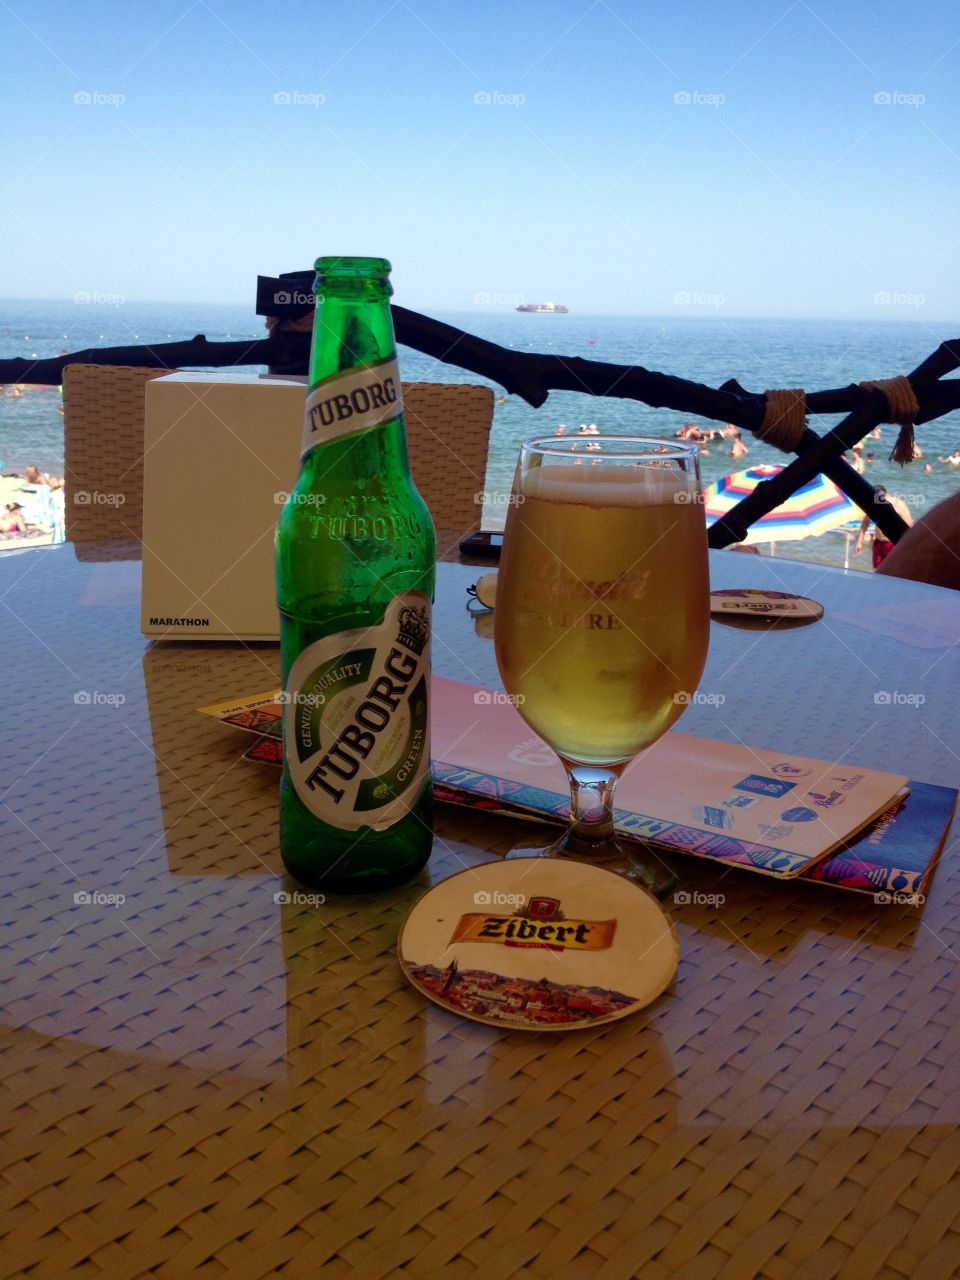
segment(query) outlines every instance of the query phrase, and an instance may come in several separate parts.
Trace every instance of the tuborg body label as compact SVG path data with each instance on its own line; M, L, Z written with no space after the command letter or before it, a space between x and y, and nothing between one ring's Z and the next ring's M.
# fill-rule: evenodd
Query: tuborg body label
M429 712L428 708L430 601L424 593L411 591L393 597L379 625L335 633L306 646L291 667L284 696L285 757L297 796L312 813L331 827L352 831L367 827L382 831L402 819L418 800L429 764Z
M387 422L403 412L402 391L398 364L395 355L389 359L331 375L312 387L307 395L301 460L316 446Z

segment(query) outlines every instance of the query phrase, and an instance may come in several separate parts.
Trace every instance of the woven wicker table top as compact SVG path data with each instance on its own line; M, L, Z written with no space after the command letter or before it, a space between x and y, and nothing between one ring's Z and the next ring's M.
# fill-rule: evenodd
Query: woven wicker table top
M8 738L0 769L0 953L3 977L0 1068L0 1272L5 1277L359 1277L701 1280L946 1280L960 1266L957 1061L960 1056L960 887L956 834L950 837L923 908L888 907L812 884L784 884L679 858L674 863L693 902L672 908L682 953L675 985L642 1015L559 1038L472 1025L428 1004L402 980L393 949L403 915L428 882L507 849L520 826L486 815L440 809L434 858L418 882L376 898L277 904L276 772L240 759L250 740L195 714L196 707L277 682L275 645L147 644L138 633L139 566L120 545L78 555L70 545L0 559ZM954 694L960 682L960 596L909 583L729 553L712 554L714 586L764 586L812 595L827 607L823 622L774 634L715 624L702 691L726 697L690 707L682 731L901 770L926 781L956 784L960 744ZM492 650L463 607L473 567L444 565L439 580L435 670L452 678L498 685Z

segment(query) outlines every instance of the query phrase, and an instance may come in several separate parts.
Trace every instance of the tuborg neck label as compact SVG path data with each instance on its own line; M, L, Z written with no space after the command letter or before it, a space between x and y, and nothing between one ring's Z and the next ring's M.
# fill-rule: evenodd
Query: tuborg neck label
M418 801L429 764L428 680L429 674L430 600L424 593L411 591L393 597L379 625L331 634L307 646L292 664L284 694L284 755L296 793L311 813L331 827L352 832L366 826L381 831L401 820Z
M315 446L363 431L397 417L402 411L402 390L398 364L395 355L386 360L334 374L312 387L307 395L301 461Z

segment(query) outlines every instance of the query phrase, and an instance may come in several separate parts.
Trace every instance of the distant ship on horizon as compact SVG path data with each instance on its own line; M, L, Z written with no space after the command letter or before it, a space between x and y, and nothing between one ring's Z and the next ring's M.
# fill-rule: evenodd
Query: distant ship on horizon
M516 310L521 312L542 313L568 313L569 308L564 305L553 302L546 302L537 304L531 303L524 304L516 306Z

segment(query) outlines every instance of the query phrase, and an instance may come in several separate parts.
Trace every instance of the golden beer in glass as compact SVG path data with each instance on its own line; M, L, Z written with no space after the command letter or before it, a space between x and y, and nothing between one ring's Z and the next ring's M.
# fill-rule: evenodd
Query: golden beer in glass
M549 853L595 860L643 880L650 880L649 865L615 842L612 817L613 790L620 773L638 753L653 743L679 718L697 687L706 658L709 629L709 596L706 534L696 446L638 437L543 437L523 445L506 525L498 580L494 628L497 660L503 683L524 719L558 754L571 780L571 827Z

